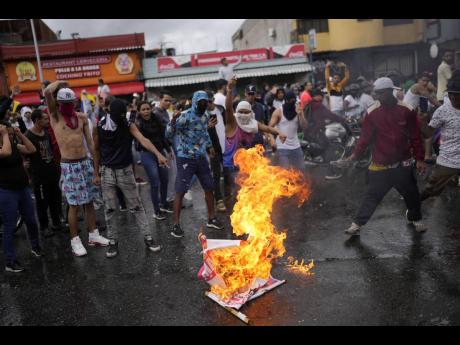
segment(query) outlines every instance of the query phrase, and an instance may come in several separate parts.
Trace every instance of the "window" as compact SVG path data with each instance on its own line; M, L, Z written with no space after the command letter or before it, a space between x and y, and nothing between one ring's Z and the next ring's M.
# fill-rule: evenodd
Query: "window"
M413 75L415 72L415 68L414 53L409 51L405 51L407 52L393 53L388 52L382 53L378 53L373 56L374 76L377 78L390 72L397 72L405 77Z
M398 25L411 24L413 23L413 19L383 19L383 26L389 26Z
M329 31L328 26L328 19L298 19L297 22L298 32L300 35L307 34L310 29L315 29L317 33L323 32L327 32Z

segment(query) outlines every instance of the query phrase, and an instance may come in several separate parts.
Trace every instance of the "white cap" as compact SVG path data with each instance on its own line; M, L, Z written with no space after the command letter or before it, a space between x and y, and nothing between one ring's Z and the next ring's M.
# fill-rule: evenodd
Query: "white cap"
M134 92L133 97L139 97L141 96L137 93L135 93Z
M57 101L60 102L72 102L76 100L76 99L74 91L69 88L63 88L59 90L57 94Z
M374 83L374 91L386 89L395 89L394 83L393 82L390 78L386 77L380 77L382 78L378 78Z

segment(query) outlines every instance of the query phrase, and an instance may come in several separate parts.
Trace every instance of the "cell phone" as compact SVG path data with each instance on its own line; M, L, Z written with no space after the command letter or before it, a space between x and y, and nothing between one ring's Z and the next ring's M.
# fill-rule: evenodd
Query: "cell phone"
M217 115L215 114L211 114L210 116L210 120L216 119L217 121Z

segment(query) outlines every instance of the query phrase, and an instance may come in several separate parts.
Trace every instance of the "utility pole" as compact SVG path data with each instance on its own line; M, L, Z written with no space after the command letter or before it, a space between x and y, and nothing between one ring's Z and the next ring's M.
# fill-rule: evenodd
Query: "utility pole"
M35 49L38 67L39 71L40 81L43 88L43 83L44 81L42 68L40 58L38 44L37 42L33 19L30 19L31 26L32 28L32 32Z

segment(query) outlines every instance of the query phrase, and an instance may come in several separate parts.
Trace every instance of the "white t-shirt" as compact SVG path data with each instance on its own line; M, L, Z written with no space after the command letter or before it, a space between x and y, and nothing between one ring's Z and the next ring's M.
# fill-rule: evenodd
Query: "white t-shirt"
M284 100L280 101L276 99L273 102L273 107L276 109L282 108L283 103L284 105Z
M220 145L223 153L225 152L225 138L226 140L225 133L225 126L223 118L222 113L218 106L217 105L213 111L209 111L210 114L215 114L217 117L217 121L216 130Z
M359 102L363 111L367 111L375 102L375 101L371 95L364 93L360 96Z
M439 66L437 70L437 99L439 100L443 100L444 94L447 88L447 83L449 79L450 79L452 75L452 71L450 65L443 61Z
M234 68L240 64L242 60L240 56L240 58L239 61L233 64L228 64L227 66L223 66L223 64L219 69L219 77L220 79L224 79L228 81L233 77L234 72Z
M345 111L345 115L348 116L359 117L361 114L362 110L360 105L359 100L355 99L352 95L347 95L345 98L348 104L348 107L355 107L355 108Z
M343 98L342 96L338 96L330 95L330 109L332 112L336 112L336 111L340 112L343 111Z
M110 94L110 89L108 85L104 84L101 88L101 86L98 87L97 92L98 96L102 94L100 93L103 93L107 95L108 94Z
M456 109L450 104L444 104L435 111L431 120L429 126L433 128L441 128L441 143L439 155L437 158L437 164L447 167L456 169L460 169L460 110Z

